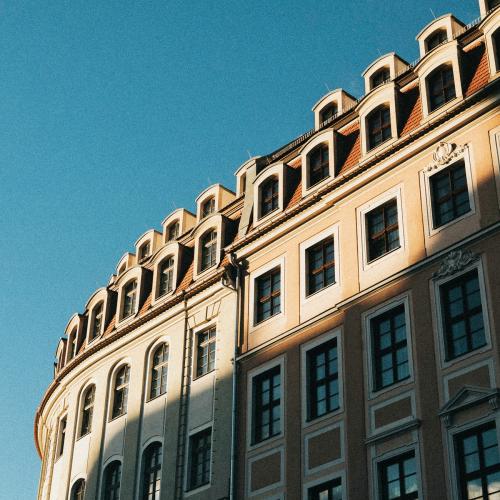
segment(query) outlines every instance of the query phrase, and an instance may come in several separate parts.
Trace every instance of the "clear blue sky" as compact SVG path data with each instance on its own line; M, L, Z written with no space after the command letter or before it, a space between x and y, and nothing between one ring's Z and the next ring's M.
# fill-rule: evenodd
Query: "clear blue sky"
M33 441L33 420L36 407L51 379L54 350L71 314L81 311L95 288L105 285L120 256L149 228L159 228L162 219L176 207L193 208L195 198L209 183L220 182L234 190L233 172L247 157L272 151L313 126L312 105L329 89L342 87L358 97L362 92L361 72L380 55L394 50L410 62L417 57L416 33L433 18L450 11L467 23L479 15L477 0L362 1L318 0L116 1L89 0L1 0L0 9L0 383L0 500L29 500L35 498L40 465Z

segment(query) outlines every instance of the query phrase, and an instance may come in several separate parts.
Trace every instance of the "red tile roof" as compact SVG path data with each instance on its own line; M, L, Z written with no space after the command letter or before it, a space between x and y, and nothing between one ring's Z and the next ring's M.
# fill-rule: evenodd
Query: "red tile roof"
M338 174L342 174L358 163L361 157L360 128L359 120L352 125L339 134L340 148Z
M471 68L467 75L466 73L464 84L464 93L465 97L468 97L476 92L487 84L490 76L487 56L484 44L480 44L464 54L464 58L466 58L466 67Z
M420 125L422 118L422 109L420 92L418 85L408 90L404 93L402 93L402 98L400 114L402 124L401 129L400 136L403 136L415 129Z

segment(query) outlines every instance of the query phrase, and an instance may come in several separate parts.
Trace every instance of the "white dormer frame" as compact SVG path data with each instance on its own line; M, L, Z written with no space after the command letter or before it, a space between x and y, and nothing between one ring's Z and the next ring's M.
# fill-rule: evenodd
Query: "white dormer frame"
M315 130L319 130L322 125L321 118L321 113L325 107L333 103L337 106L337 117L355 105L356 99L342 89L337 89L329 92L316 102L312 109L314 114Z
M497 77L500 72L500 53L497 53L496 48L493 42L493 36L500 28L500 8L498 8L491 12L491 13L481 25L484 35L489 64L490 75L492 78Z
M55 371L56 373L61 370L65 366L66 362L66 353L67 339L65 338L61 338L58 343L56 350L55 357L56 361L55 366Z
M370 156L384 148L398 139L398 123L399 109L398 90L394 81L376 88L361 101L357 108L359 116L360 124L361 148L362 156ZM372 111L382 105L388 105L390 110L391 130L391 137L377 146L371 149L369 148L367 119Z
M272 165L261 171L254 181L253 186L254 212L253 225L255 227L267 221L284 209L285 191L285 170L287 167L285 163L282 162ZM278 208L264 216L261 215L261 195L260 191L263 184L272 177L278 178L278 190L279 194L278 199Z
M119 277L119 281L117 283L118 290L117 303L116 324L119 326L126 324L136 317L140 309L144 290L143 291L145 281L144 277L146 270L139 266L135 266L127 270L124 274ZM136 297L134 309L133 313L125 318L124 319L122 313L124 302L124 288L133 280L137 280Z
M389 69L390 81L393 81L397 75L408 68L408 63L398 56L395 52L392 52L381 56L374 61L366 68L362 74L365 84L365 94L368 94L377 88L386 85L384 84L372 89L371 80L375 73L385 67Z
M208 217L205 219L197 226L193 235L194 243L194 255L193 278L195 280L209 273L215 269L220 264L223 245L224 243L223 238L226 228L226 219L220 214L215 214L214 216ZM201 239L209 230L217 230L217 236L216 259L215 265L201 271Z
M161 233L151 228L138 238L135 244L137 260L139 264L140 263L145 261L154 254L159 244L161 244ZM150 248L148 255L141 259L141 250L144 245L149 243Z
M417 34L416 39L419 45L420 57L424 57L427 53L432 52L438 48L439 46L429 51L427 49L426 42L431 35L437 31L442 30L446 30L447 40L448 42L453 40L459 31L463 29L465 25L451 14L446 14L433 20L429 23ZM447 41L442 44L445 45Z
M461 50L457 40L453 40L439 46L424 57L415 68L415 70L419 78L420 91L422 104L423 118L426 119L441 113L463 98L463 92L461 68ZM443 105L430 112L430 106L427 79L432 72L439 67L447 64L451 65L453 70L455 90L455 97Z
M70 319L67 324L65 330L65 334L67 338L67 346L65 358L66 358L66 364L77 356L79 348L80 348L84 340L84 326L85 318L82 314L75 313ZM74 332L76 335L76 343L77 349L74 356L70 358L70 355L72 347L72 339Z
M197 219L198 223L216 214L226 205L235 199L235 193L220 184L214 184L203 191L196 199L197 213ZM210 197L213 197L215 201L215 206L213 214L202 219L202 206Z
M479 0L479 2L480 14L482 18L489 14L491 12L496 11L496 12L500 11L500 9L491 9L490 11L489 6L490 0Z
M337 166L336 163L336 132L332 129L328 129L315 135L308 141L304 145L299 152L301 159L302 189L302 196L304 197L315 191L320 187L331 181L335 176ZM309 154L318 146L323 143L328 144L329 158L329 176L317 183L309 187Z
M87 344L96 341L104 333L110 314L110 309L111 305L110 294L114 293L106 288L102 287L97 290L94 293L87 302L85 310L86 310L88 319L87 321L86 336ZM95 339L90 339L90 335L93 328L94 320L94 311L97 305L102 302L103 304L103 318L100 330Z
M180 264L182 251L182 247L177 241L172 241L164 246L154 257L153 278L153 287L152 304L155 305L163 300L167 297L170 297L175 291L179 284L179 275L181 267ZM171 256L174 260L173 279L172 290L161 296L158 296L159 292L160 278L160 267L163 261Z
M134 265L134 261L135 255L131 253L127 252L120 258L120 259L116 267L116 275L118 279L124 272L132 266Z
M195 226L196 222L196 215L189 211L184 208L179 208L170 214L162 221L163 235L163 242L167 244L168 232L169 228L173 223L178 222L179 224L179 237Z
M239 197L245 194L246 187L248 183L247 173L247 169L251 166L255 165L255 164L261 156L255 156L244 162L237 170L236 170L234 174L236 178L236 196Z

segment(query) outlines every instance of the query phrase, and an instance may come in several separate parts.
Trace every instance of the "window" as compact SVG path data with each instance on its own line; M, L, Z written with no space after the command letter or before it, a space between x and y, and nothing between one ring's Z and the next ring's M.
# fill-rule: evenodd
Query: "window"
M179 235L179 229L180 231L179 222L177 221L170 224L167 229L167 241L171 241L176 240Z
M150 256L151 250L150 241L146 242L139 248L139 261L141 261Z
M399 235L398 218L397 199L395 198L377 207L366 214L366 219L368 251L368 262L372 261L386 254L387 253L400 247Z
M217 246L217 230L211 230L201 237L201 271L208 269L216 264Z
M58 441L57 453L57 457L59 457L63 454L64 450L66 434L67 426L67 417L65 416L60 420L59 424Z
M275 210L279 208L279 181L276 177L272 177L263 182L263 183L260 187L260 217L264 217Z
M307 280L307 295L310 295L336 282L335 281L334 237L330 237L323 240L306 250Z
M189 490L197 488L209 483L210 479L211 440L212 428L208 428L191 436L189 442L188 488Z
M92 341L100 335L103 319L103 302L101 302L95 306L92 312L91 326L90 339L88 340Z
M493 51L494 49L496 67L496 71L500 71L500 28L493 33L492 37ZM499 3L500 5L500 0Z
M281 312L281 289L281 274L280 267L278 267L256 278L256 322L258 323L267 319Z
M162 446L158 441L149 445L144 452L143 457L143 470L142 493L141 500L160 500L161 475L162 453Z
M134 314L136 305L137 284L137 280L131 280L128 284L124 286L123 293L123 299L122 320Z
M390 80L390 72L389 68L385 67L380 69L373 74L371 78L371 88L373 89L378 86Z
M308 155L308 164L309 168L308 173L308 188L318 183L329 176L329 149L328 144L324 143L314 148Z
M320 115L320 124L322 124L329 120L337 115L338 109L336 103L332 102L333 103L328 104L321 110Z
M123 274L123 273L126 269L126 265L125 263L121 266L120 267L118 273L119 275Z
M71 494L70 496L71 500L84 500L85 488L85 480L83 479L78 479L74 484L71 490Z
M488 5L489 10L491 10L500 5L500 0L489 0Z
M379 476L381 496L381 500L410 500L419 498L415 455L413 451L383 462L379 464Z
M169 348L167 344L163 343L154 351L151 373L150 400L167 392L168 363L169 353Z
M443 30L438 30L431 34L425 41L426 51L428 52L435 48L441 44L447 41L447 35L446 30L442 29Z
M106 467L104 472L103 491L103 500L120 500L121 467L121 462L117 461L113 461Z
M386 105L381 105L367 115L368 141L368 151L376 147L392 137L390 113L390 108Z
M312 349L307 352L308 412L308 421L336 410L339 408L339 391L337 339L334 338Z
M95 395L95 386L93 385L87 388L82 399L81 421L80 430L80 437L90 433L92 424L93 410Z
M215 199L214 197L210 197L209 199L204 202L203 203L201 209L201 219L205 218L215 212Z
M173 290L174 272L174 261L173 257L168 257L162 261L159 267L159 279L158 298L172 291Z
M460 160L448 168L430 177L433 220L434 228L437 228L463 215L471 210L469 199L465 166L464 160Z
M129 376L130 369L128 365L125 365L120 368L116 374L115 379L114 392L113 397L112 418L118 417L126 413L127 409L128 392Z
M407 343L405 308L403 304L394 308L371 319L370 323L373 351L374 390L379 390L406 379L410 376L409 367Z
M74 328L69 337L69 360L73 359L77 354L77 330L78 329Z
M257 375L253 378L253 443L258 443L281 433L281 382L280 367L279 365L261 374Z
M427 78L427 83L429 99L429 104L430 112L438 108L454 98L456 97L453 69L451 65L443 65L434 70Z
M443 284L440 288L444 332L446 348L446 359L451 360L481 347L486 344L480 289L477 268Z
M308 500L342 500L342 491L341 478L336 478L338 479L331 480L321 484L308 489Z
M197 377L204 375L214 370L215 364L215 357L216 353L215 349L216 345L216 327L214 326L197 334L196 373Z
M458 459L459 479L461 493L463 500L482 499L491 499L500 498L500 461L495 423L491 422L485 425L458 435L456 441Z

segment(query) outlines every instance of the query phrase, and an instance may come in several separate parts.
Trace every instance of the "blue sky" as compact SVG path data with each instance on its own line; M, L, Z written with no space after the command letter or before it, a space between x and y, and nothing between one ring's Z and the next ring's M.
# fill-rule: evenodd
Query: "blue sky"
M160 227L162 219L178 206L193 209L195 196L211 183L220 182L234 190L234 171L248 156L269 153L313 126L312 105L330 89L341 87L358 97L363 93L362 71L377 57L393 50L410 62L418 56L415 34L434 17L450 11L467 23L479 15L477 0L421 0L417 2L362 0L355 2L335 0L232 0L205 1L151 0L147 1L57 0L52 1L0 0L0 274L2 284L0 294L0 422L0 499L27 500L35 498L40 464L33 442L33 420L36 407L51 380L54 349L72 313L81 312L92 291L106 284L119 259L145 230Z

